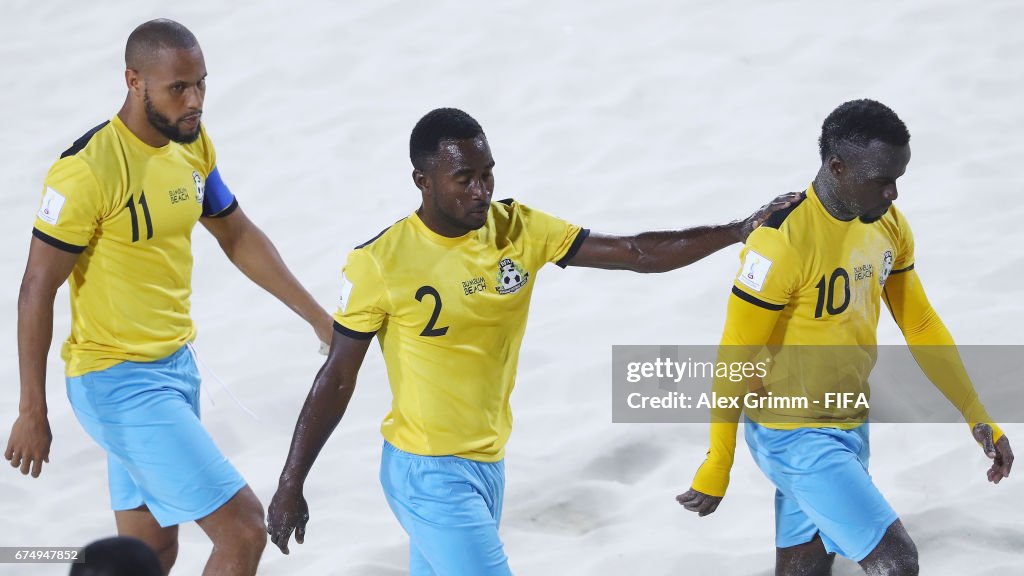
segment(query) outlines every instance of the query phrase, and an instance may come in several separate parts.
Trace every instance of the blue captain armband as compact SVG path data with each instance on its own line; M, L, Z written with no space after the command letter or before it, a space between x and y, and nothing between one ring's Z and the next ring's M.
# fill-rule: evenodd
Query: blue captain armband
M214 167L213 171L209 174L206 180L203 202L202 217L220 218L228 215L236 209L238 205L237 201L232 193L221 178L218 167Z

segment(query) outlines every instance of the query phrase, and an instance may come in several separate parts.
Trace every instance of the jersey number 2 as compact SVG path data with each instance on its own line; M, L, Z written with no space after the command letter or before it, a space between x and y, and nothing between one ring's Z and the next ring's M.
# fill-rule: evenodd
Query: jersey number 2
M431 286L421 286L418 290L415 296L416 300L422 302L424 297L429 295L433 297L435 301L433 312L427 324L419 336L430 337L444 336L447 333L448 327L435 328L442 306L441 297L435 288Z

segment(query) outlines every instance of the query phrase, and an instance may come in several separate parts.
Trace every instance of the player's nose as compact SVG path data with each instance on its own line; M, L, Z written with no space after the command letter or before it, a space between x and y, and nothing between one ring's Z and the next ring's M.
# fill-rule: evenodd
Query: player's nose
M489 192L482 178L474 178L469 185L469 190L470 194L473 199L486 199L489 193Z
M898 197L898 192L895 183L886 186L883 190L883 198L890 202L895 201Z

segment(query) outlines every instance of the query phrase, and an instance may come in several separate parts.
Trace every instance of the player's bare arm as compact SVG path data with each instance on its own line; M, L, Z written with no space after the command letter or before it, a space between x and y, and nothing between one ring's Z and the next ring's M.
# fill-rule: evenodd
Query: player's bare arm
M335 333L327 360L315 378L313 385L302 408L294 431L288 456L279 481L279 486L268 508L267 529L272 541L285 554L289 554L288 543L291 533L295 532L296 543L303 543L309 512L303 493L304 482L320 451L343 416L353 393L358 372L372 339L357 339Z
M227 216L216 218L201 218L200 221L216 239L230 260L252 281L279 299L311 325L322 342L330 343L333 333L331 316L323 309L293 275L284 262L275 246L259 227L246 216L239 206Z
M31 241L29 256L19 295L18 313L18 337L21 392L18 417L13 425L5 454L6 459L23 474L31 473L34 478L40 475L43 463L47 462L52 437L49 426L45 390L46 360L52 337L54 299L57 291L71 273L79 254L58 249L34 237Z
M592 233L585 239L576 255L569 261L568 265L616 270L627 270L644 273L665 272L686 266L737 242L744 242L749 234L775 212L787 208L800 197L800 193L790 193L779 196L746 218L725 225L696 227L683 230L646 232L632 236L611 236Z

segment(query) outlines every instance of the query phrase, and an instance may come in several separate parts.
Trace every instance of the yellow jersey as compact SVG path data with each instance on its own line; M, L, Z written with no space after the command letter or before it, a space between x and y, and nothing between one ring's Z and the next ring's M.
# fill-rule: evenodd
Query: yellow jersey
M868 414L863 402L836 409L827 400L826 393L869 394L868 377L874 365L877 328L884 286L889 276L913 270L914 244L912 232L901 212L893 204L881 219L868 225L859 220L841 221L828 214L811 185L800 203L777 213L751 234L741 254L742 263L732 289L734 297L759 307L781 312L767 340L770 371L763 381L764 390L776 396L807 399L810 408L752 408L745 411L749 418L766 426L791 427L798 423L861 424ZM746 344L739 335L730 344Z
M370 339L376 334L385 360L394 401L380 429L386 440L401 450L422 455L453 455L489 463L500 460L513 423L509 399L514 385L521 342L525 330L530 299L540 268L549 261L564 267L589 233L582 228L508 200L491 204L485 226L458 238L448 238L432 232L414 212L350 253L344 268L342 295L335 317L335 330L352 338Z
M807 406L754 403L754 408L716 407L711 410L710 449L691 485L695 490L713 496L725 495L735 454L736 434L741 411L753 421L770 428L832 427L849 429L861 425L868 417L868 406L859 402L830 407L824 399L827 393L869 394L868 378L875 361L877 324L883 299L899 326L915 358L930 380L962 414L970 426L980 422L991 424L996 441L1003 432L993 423L973 387L949 333L930 304L914 269L914 240L908 223L895 205L879 220L872 223L837 220L827 212L811 185L802 201L773 215L749 236L733 286L718 361L749 361L752 353L772 358L766 377L737 383L725 378L714 379L714 390L719 396L738 397L751 392L808 399Z
M192 270L191 233L200 216L224 216L238 206L215 170L215 151L203 127L197 141L185 145L172 142L156 149L139 140L116 116L80 137L51 167L45 180L41 205L36 216L33 236L62 250L80 254L69 279L72 317L71 333L61 349L69 378L107 368L123 361L150 362L167 356L196 337L190 313L191 275Z

